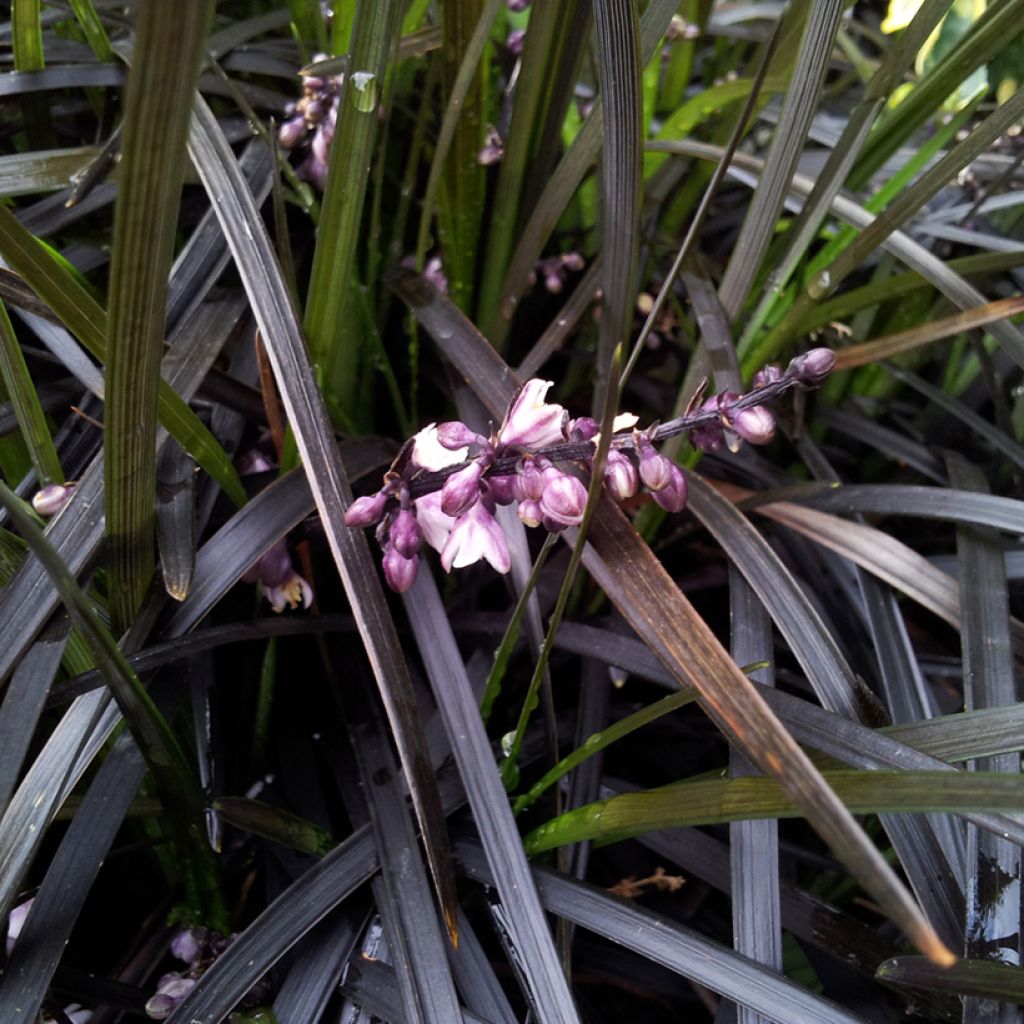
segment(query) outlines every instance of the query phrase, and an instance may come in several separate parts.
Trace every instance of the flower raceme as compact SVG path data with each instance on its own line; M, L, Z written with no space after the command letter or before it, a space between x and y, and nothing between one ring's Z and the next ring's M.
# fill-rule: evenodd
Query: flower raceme
M414 584L423 543L439 551L445 571L486 560L499 573L509 572L510 559L507 541L494 513L497 505L515 505L523 524L557 533L582 522L587 496L585 477L592 467L599 425L588 416L573 420L562 406L546 401L552 383L531 378L518 392L499 429L487 438L458 421L429 425L407 442L376 493L356 499L345 512L345 523L352 528L375 526L383 551L383 571L390 588L401 593ZM757 373L752 390L742 396L728 391L712 397L681 418L643 430L636 429L636 417L626 413L616 418L602 479L611 495L622 502L644 486L658 505L671 513L683 511L688 488L683 470L654 447L666 438L687 433L693 446L709 452L725 444L735 452L743 442L766 445L774 435L775 419L764 403L793 388L807 389L819 386L834 366L835 356L829 349L814 349L794 359L784 371L772 365Z

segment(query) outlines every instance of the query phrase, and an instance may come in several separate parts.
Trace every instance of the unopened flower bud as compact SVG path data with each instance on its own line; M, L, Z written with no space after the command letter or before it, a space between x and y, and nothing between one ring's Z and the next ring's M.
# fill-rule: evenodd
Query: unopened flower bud
M578 479L556 469L551 468L544 471L545 486L540 502L544 516L563 526L577 525L582 519L587 499L587 490Z
M522 52L526 31L521 28L511 31L506 40L506 49L514 56L519 56Z
M680 468L674 463L670 463L670 479L667 485L661 489L654 492L652 496L655 502L667 511L675 513L683 510L687 500L687 485L685 476Z
M639 483L637 470L632 461L623 453L614 449L609 451L604 470L604 482L613 496L620 500L631 497L636 493Z
M510 12L517 13L524 11L529 7L531 0L505 0L506 7Z
M517 483L518 477L514 475L497 475L487 477L486 482L487 491L498 505L509 505L517 499Z
M345 512L344 519L346 526L353 527L364 527L376 524L383 516L388 497L382 490L377 493L355 499Z
M752 444L768 444L774 436L775 424L774 416L766 407L760 405L742 409L730 414L730 425L733 431L742 438Z
M280 144L284 149L293 149L301 142L305 135L307 130L305 119L301 116L291 118L283 122L280 126L278 136Z
M451 451L456 451L480 442L479 436L461 421L450 421L439 424L436 429L438 443L443 447Z
M691 430L689 434L690 440L694 447L706 452L716 451L725 442L724 433L720 422L716 420L701 425ZM713 411L717 412L719 408L718 399L713 396L701 404L700 412Z
M573 441L588 441L595 437L600 431L600 426L598 422L591 417L585 416L572 420L569 426L569 438Z
M32 505L35 511L41 516L50 517L61 511L70 499L74 488L74 484L67 484L48 484L35 493L32 498Z
M773 364L768 364L755 374L752 382L755 389L777 382L782 378L782 372L780 368Z
M397 514L392 522L389 534L390 543L402 556L408 559L418 554L423 542L423 535L416 517L414 513L407 509L402 509Z
M525 499L520 501L517 507L517 512L522 522L527 526L532 528L540 525L543 520L544 515L539 501L531 499Z
M582 256L579 252L571 251L562 255L562 261L565 268L570 271L575 272L582 270L585 264Z
M820 347L811 350L793 359L787 369L787 373L806 386L816 386L823 382L834 368L836 360L835 353L828 348Z
M397 593L405 593L413 584L417 574L420 556L404 557L392 544L388 544L384 552L382 565L386 581L391 589Z
M667 486L670 480L670 470L672 463L666 458L658 453L648 441L640 441L639 446L639 475L646 487L653 491L658 491Z
M175 934L170 943L170 953L177 959L191 965L198 962L202 959L203 949L209 936L206 928L196 926L182 929Z
M521 499L539 501L544 491L545 483L543 474L534 460L529 458L523 460L520 466L519 477L519 490Z
M478 459L446 479L441 491L441 510L447 515L454 517L459 516L476 502L480 495L480 484L483 467Z

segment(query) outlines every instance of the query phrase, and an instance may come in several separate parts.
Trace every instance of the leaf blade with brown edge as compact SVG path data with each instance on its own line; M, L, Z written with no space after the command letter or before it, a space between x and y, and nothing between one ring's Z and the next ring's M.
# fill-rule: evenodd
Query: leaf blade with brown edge
M701 692L703 707L721 728L766 774L775 776L843 863L927 957L943 965L955 960L901 882L767 705L614 502L604 494L590 524L590 548L584 555L584 565L627 620L681 686L694 686ZM461 375L466 378L498 419L519 386L514 374L469 321L417 275L406 273L394 276L392 284Z

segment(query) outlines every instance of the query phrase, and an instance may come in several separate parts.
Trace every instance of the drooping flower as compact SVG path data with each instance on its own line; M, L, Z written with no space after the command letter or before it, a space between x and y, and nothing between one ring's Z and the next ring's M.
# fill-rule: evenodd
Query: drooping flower
M441 508L441 491L435 491L425 495L414 502L417 520L426 543L439 552L444 549L455 522L454 518L445 514Z
M209 931L200 925L181 929L171 938L170 951L173 956L191 966L201 961L204 948L209 938Z
M674 463L670 463L670 478L666 486L652 493L652 497L656 503L667 511L674 513L681 512L685 507L687 499L687 485L685 476L680 468Z
M21 932L30 910L34 899L33 897L15 906L9 913L6 938L6 953L9 957Z
M511 565L510 553L503 530L482 501L478 501L457 518L441 553L441 563L446 571L467 566L482 559L487 561L498 572L507 574Z
M624 454L618 450L612 449L608 453L604 471L604 482L613 495L620 501L632 497L636 492L639 485L638 472L632 461Z
M445 448L439 441L436 424L430 424L414 436L411 460L414 466L429 471L437 471L463 462L468 454L468 447L453 449Z
M486 467L483 459L477 459L446 479L441 491L441 508L444 513L453 517L458 516L479 500L481 489L481 477Z
M308 610L313 600L313 590L309 583L295 571L286 542L283 538L273 544L243 576L244 581L257 583L275 611L279 613L287 606L293 609L301 605Z
M386 581L391 589L397 593L402 593L406 591L414 584L417 573L419 562L419 557L416 553L410 557L406 557L398 551L395 545L388 543L385 548L382 565Z
M578 525L582 520L587 498L587 490L578 479L552 467L544 470L545 485L540 500L540 506L545 517L564 527Z

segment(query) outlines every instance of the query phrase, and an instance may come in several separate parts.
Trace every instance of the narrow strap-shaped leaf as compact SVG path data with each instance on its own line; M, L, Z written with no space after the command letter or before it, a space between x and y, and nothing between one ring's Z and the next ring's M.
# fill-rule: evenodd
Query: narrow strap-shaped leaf
M603 496L591 523L591 549L584 553L584 565L637 632L682 686L699 688L706 709L725 733L765 772L777 778L840 859L922 950L941 963L953 959L899 880L745 676L609 496ZM470 382L498 419L515 394L515 376L481 335L446 300L413 274L398 277L393 284L462 375Z
M881 964L875 977L888 983L916 989L947 991L959 996L972 995L982 999L993 1000L1024 1006L1024 973L1019 966L978 960L961 960L949 967L939 969L920 957L905 956L893 958Z
M544 904L550 911L662 965L760 1013L779 1024L864 1024L863 1019L699 934L630 901L615 898L593 886L569 879L545 868L535 867L532 874ZM474 878L491 886L499 880L491 871L479 846L463 841L456 846L459 863Z
M835 36L844 7L842 0L823 0L811 5L791 81L762 174L719 289L722 305L731 320L737 316L758 271L780 213L816 107L817 99L827 71Z
M45 415L11 322L4 306L0 302L0 375L19 423L21 435L27 446L39 484L62 483L64 476L60 461L47 425Z
M731 823L729 828L732 901L733 944L736 951L778 972L783 971L779 866L778 821L768 819L761 821L740 821ZM774 666L771 622L763 605L734 564L729 569L731 640L730 652L738 665L768 660L768 667L757 670L755 678L764 685L774 686ZM731 773L735 778L753 774L753 768L744 756L733 749L730 753ZM767 1024L766 1019L743 1006L738 1006L737 1024Z
M349 330L358 317L352 305L360 226L388 67L400 22L402 5L395 0L380 0L374 4L359 5L349 57L350 73L345 76L339 101L337 126L331 148L328 174L311 274L304 326L309 339L312 361L318 368L331 396L348 416L353 416L360 397L361 333Z
M964 700L966 709L1000 707L1017 703L1005 568L998 538L990 531L960 526L957 533L962 621L961 637L964 675ZM1004 951L1018 946L1021 923L1021 849L1002 838L970 828L967 833L965 955L973 959L1003 960ZM1018 1018L1017 1008L969 998L964 1005L964 1024L983 1022L1013 1024ZM956 452L946 455L952 486L977 491L986 487L985 475ZM978 760L973 766L979 771L1000 772L1019 777L1021 764L1020 754L1011 753Z
M696 780L644 792L625 794L565 813L536 828L522 840L529 854L536 854L558 846L587 839L614 842L656 829L798 815L796 804L784 794L778 780L760 777ZM826 772L824 776L852 813L996 810L1016 812L1024 795L1024 779L999 773L839 770Z
M189 109L214 6L213 0L195 0L183 7L175 0L151 0L139 8L133 59L127 82L119 188L114 217L107 337L106 429L104 433L106 525L111 613L119 632L126 628L141 604L153 573L155 466L159 371L163 345L168 273L171 266L183 173Z
M38 240L27 231L8 208L0 206L0 254L50 308L91 353L103 363L106 359L107 314L86 290L55 262ZM238 505L245 504L246 494L230 459L196 415L168 384L159 382L159 420L168 430Z
M573 1022L578 1019L521 847L519 836L464 667L433 579L423 570L404 599L406 607L462 779L478 831L507 915L510 937L519 958L519 966L530 987L531 1004L542 1024Z
M214 205L246 289L265 344L327 538L350 603L385 706L410 789L446 924L454 935L456 898L448 844L436 786L407 667L365 536L344 526L343 513L353 496L322 399L316 386L289 292L261 218L228 143L208 108L200 97L195 105L190 144L193 160Z

